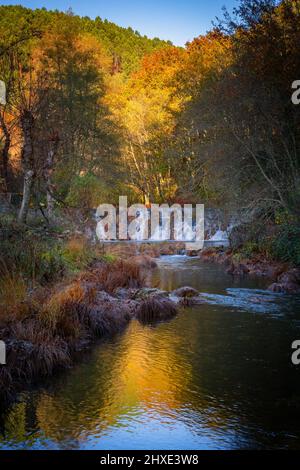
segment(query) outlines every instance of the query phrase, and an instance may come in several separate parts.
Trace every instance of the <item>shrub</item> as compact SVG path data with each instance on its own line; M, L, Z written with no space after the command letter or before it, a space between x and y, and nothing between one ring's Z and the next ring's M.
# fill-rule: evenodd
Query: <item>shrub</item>
M79 208L85 210L90 209L99 205L102 201L111 200L110 195L110 190L105 186L101 180L92 174L85 174L87 175L78 176L74 178L71 184L68 195L66 199L66 203L71 206Z
M101 255L100 258L102 261L108 264L115 262L117 259L117 257L115 255L111 254L103 254L105 255Z
M72 239L68 241L62 251L62 256L64 261L71 271L74 271L86 268L93 258L93 254L91 249L87 242L84 238L77 237Z
M256 255L260 253L261 249L260 245L255 241L248 241L242 246L241 253L241 257L247 258L251 258Z
M31 284L40 283L46 283L57 280L65 273L66 267L61 255L61 242L44 235L44 233L38 230L31 230L14 222L10 223L2 217L0 219L0 236L2 239L0 245L0 258L10 272L15 272L22 273L23 280Z
M0 280L0 320L9 319L13 316L22 316L28 313L29 309L29 305L26 303L27 293L27 287L22 276L17 273L7 271L7 272L2 273Z
M86 294L80 283L74 283L65 289L53 295L49 301L44 306L39 315L40 319L47 329L48 329L55 335L59 335L63 337L78 337L81 328L78 316L80 305L84 299Z
M292 263L296 265L300 265L300 229L299 225L295 224L285 224L280 228L279 232L276 237L272 240L270 245L270 249L272 256L279 260Z

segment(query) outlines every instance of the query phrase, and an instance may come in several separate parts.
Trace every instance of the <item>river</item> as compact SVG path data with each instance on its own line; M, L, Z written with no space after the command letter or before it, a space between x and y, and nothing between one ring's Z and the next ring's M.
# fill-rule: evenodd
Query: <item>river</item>
M300 366L294 366L291 361L291 343L300 337L300 298L279 294L267 293L265 280L234 279L225 274L223 267L183 256L164 256L159 261L159 267L153 272L152 284L169 291L184 285L193 286L204 294L205 304L186 308L172 321L151 326L132 321L126 331L111 339L99 342L76 366L34 389L21 394L17 403L13 404L0 419L0 449L223 449L300 448Z

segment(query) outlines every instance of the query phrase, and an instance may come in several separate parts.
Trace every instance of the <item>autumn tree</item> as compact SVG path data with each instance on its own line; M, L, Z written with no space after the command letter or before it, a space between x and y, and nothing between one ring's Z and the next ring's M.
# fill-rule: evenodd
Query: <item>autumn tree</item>
M48 212L52 212L54 195L61 197L66 196L76 178L89 172L97 171L98 167L102 166L110 151L109 146L113 139L107 111L102 101L105 91L105 82L111 63L97 40L90 36L81 34L76 24L68 19L56 25L55 29L45 36L40 46L40 59L43 69L48 71L48 76L51 85L48 89L46 104L39 119L40 148L45 154L44 178L46 185ZM55 190L54 179L61 183L59 191Z
M146 56L142 62L140 69L130 77L129 81L115 83L108 97L108 102L112 109L117 122L121 124L123 132L123 163L127 171L127 185L133 189L141 199L148 203L152 200L163 200L170 198L174 189L174 182L171 176L171 168L165 150L175 124L175 116L179 111L183 101L176 94L174 78L184 59L185 51L178 48L169 47Z

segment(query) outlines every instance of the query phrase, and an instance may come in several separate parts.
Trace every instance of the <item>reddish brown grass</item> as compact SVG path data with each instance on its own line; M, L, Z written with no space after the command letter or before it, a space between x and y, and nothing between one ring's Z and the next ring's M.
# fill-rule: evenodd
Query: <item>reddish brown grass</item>
M114 293L117 288L138 288L143 286L145 281L145 277L140 266L137 264L129 261L119 260L112 263L104 264L97 268L96 268L80 277L81 280L95 282L98 288L104 290L109 293Z
M7 271L1 275L0 282L0 321L11 319L9 318L21 317L27 314L29 310L29 306L27 300L27 287L25 282L22 276L16 273Z
M72 337L74 338L79 336L81 330L81 326L78 317L78 305L83 302L86 294L80 283L75 283L58 292L54 295L51 298L43 307L39 315L39 317L44 326L51 331L53 335L58 335L67 338Z

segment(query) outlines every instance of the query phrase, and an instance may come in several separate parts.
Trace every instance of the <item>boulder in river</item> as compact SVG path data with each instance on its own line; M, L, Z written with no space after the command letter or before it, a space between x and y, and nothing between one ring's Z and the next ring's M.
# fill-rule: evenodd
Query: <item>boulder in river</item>
M300 293L300 268L294 268L286 272L285 272L278 276L277 281L269 286L268 289L274 292L279 292L291 294L296 294Z
M156 288L143 287L132 292L130 297L135 300L145 300L151 298L167 298L170 294L166 291L161 290Z
M174 291L173 290L173 295L175 295L177 297L184 297L182 298L190 297L194 297L199 295L199 292L195 289L189 286L185 286L180 288L179 288Z
M131 257L131 261L139 266L144 269L153 269L157 267L157 264L155 260L151 257L145 254L141 255L138 255L132 258Z
M273 292L283 293L292 294L296 294L300 293L300 287L298 284L292 283L272 283L267 289Z
M195 257L199 256L199 250L190 250L188 251L187 252L187 256L191 257Z
M239 276L244 276L244 275L249 273L249 268L243 263L238 263L236 264L232 262L230 266L226 271L227 274Z

